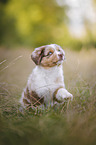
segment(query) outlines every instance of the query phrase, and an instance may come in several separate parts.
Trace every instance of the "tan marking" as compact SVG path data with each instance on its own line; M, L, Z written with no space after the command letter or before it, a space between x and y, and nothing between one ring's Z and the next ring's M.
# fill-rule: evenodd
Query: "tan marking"
M61 87L60 87L57 89L55 91L53 95L53 100L58 102L59 103L63 102L59 100L56 98L56 95L59 89L64 88L62 85Z
M62 78L61 77L57 77L55 81L56 84L61 83L62 83Z
M47 46L45 50L44 55L48 55L49 51L50 52L54 53L55 49L50 47L51 46Z

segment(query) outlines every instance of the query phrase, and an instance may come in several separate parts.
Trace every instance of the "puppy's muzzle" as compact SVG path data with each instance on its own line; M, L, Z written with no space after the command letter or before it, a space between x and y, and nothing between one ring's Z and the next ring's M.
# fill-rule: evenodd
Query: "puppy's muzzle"
M64 60L65 58L66 57L62 54L58 54L59 60Z

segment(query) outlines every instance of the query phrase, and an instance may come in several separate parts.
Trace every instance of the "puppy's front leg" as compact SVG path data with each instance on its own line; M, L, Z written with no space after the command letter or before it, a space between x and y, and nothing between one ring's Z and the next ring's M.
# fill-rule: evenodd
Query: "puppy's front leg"
M62 103L60 102L64 102L64 99L70 98L72 100L73 99L73 95L70 93L64 88L60 88L59 90L58 88L55 94L55 96L54 96L56 101Z

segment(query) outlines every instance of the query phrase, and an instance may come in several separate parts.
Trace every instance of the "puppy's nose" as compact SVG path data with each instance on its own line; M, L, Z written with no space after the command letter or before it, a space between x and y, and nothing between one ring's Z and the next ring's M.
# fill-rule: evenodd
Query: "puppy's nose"
M62 59L63 58L63 54L58 54L59 58Z
M62 54L58 54L59 58L60 57L64 56Z

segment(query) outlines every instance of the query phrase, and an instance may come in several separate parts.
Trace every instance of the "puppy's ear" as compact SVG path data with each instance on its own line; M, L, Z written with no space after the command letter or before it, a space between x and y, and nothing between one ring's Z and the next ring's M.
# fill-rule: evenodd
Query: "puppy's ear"
M36 49L32 52L31 59L36 63L34 64L39 65L41 61L44 54L44 51L46 46L40 46L42 47L34 48Z

